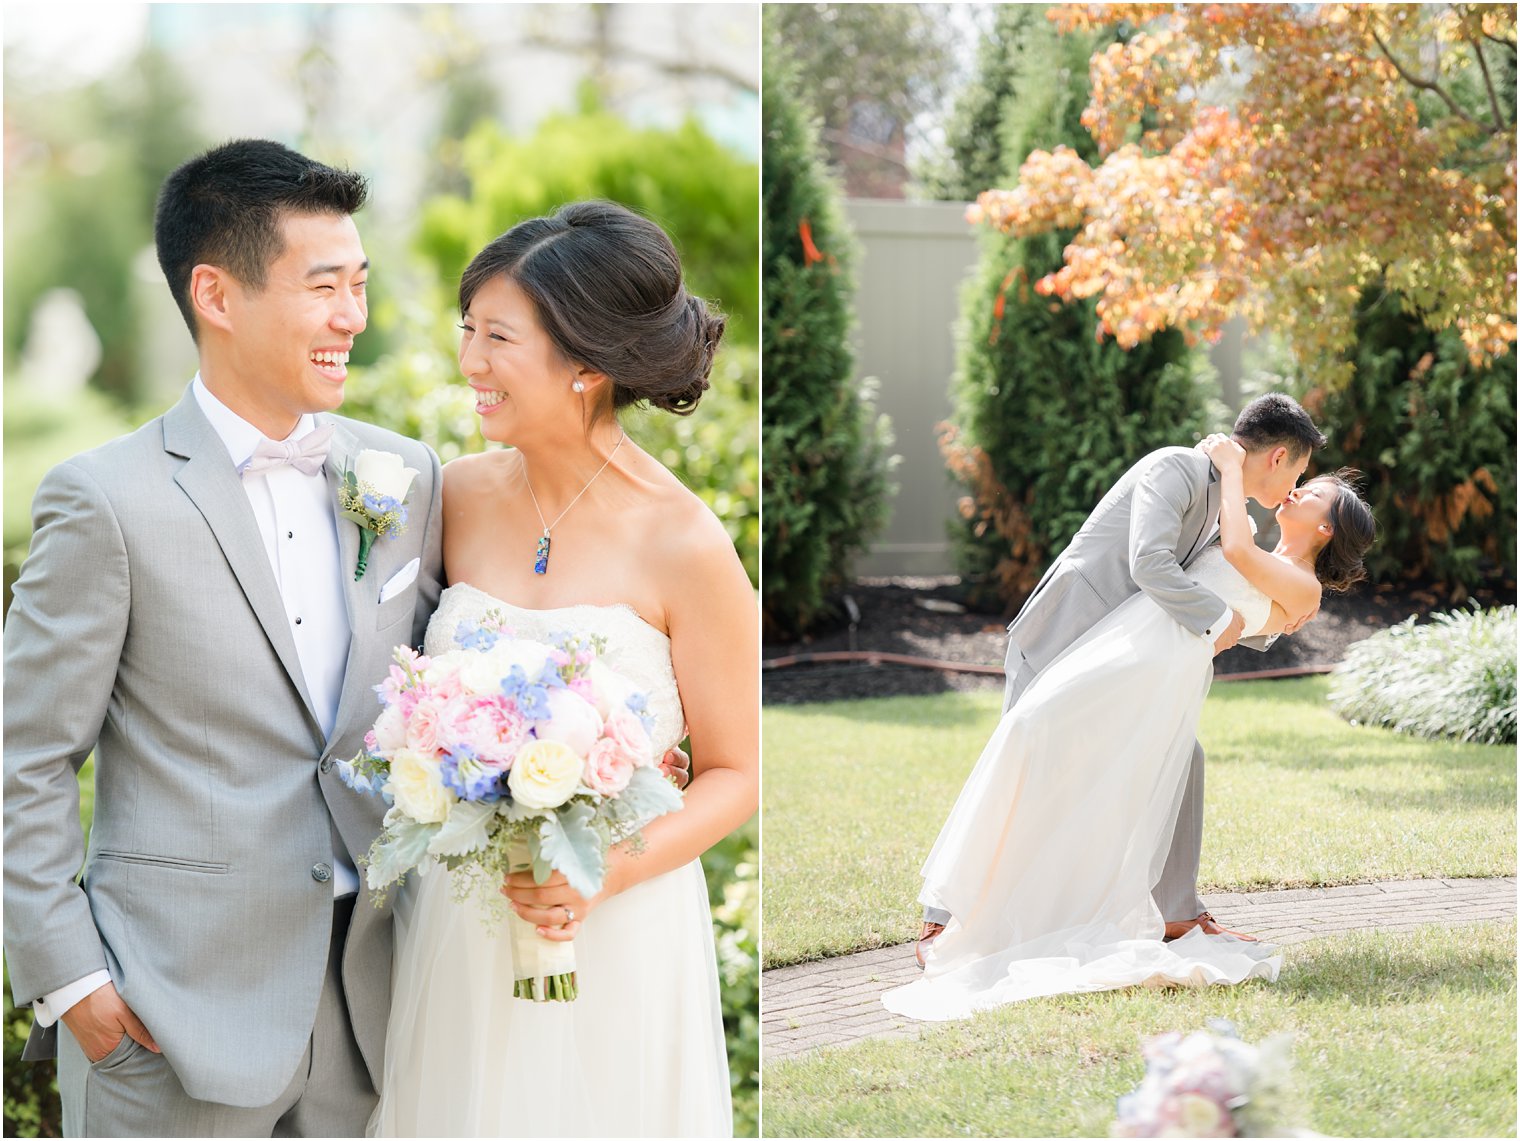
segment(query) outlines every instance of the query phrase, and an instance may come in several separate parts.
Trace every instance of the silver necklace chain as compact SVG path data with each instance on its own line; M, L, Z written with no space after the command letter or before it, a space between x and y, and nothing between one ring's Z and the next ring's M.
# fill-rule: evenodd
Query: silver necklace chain
M551 536L552 527L558 524L608 466L626 438L626 432L622 432L619 439L603 464L569 503L559 514L552 523L546 522L528 476L526 458L523 462L524 480L543 529L543 535L540 541L536 557L536 573L546 573L549 547L548 541Z

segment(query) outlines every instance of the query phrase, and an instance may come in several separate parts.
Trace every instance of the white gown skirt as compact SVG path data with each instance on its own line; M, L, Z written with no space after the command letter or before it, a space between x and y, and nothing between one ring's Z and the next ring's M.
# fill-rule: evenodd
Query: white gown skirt
M474 902L454 903L444 868L410 879L397 903L397 958L381 1100L368 1131L373 1136L587 1137L592 1136L731 1136L731 1102L710 910L701 864L696 861L631 888L595 909L575 939L579 997L571 1003L537 1003L513 998L513 958L507 933L486 927Z
M1165 861L1194 746L1199 715L1212 678L1212 646L1177 623L1143 592L1126 601L1037 676L992 734L924 865L922 903L948 911L953 918L932 948L923 978L882 998L892 1012L927 1021L961 1018L983 1009L1041 996L1145 985L1200 985L1276 977L1282 961L1273 946L1193 933L1169 944L1161 942L1165 924L1150 895Z

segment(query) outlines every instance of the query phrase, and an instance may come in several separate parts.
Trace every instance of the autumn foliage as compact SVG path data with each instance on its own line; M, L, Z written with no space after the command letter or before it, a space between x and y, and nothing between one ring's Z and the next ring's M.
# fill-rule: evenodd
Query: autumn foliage
M1342 383L1350 374L1358 305L1366 291L1388 291L1430 329L1455 329L1475 367L1504 356L1515 342L1515 8L1510 5L1220 5L1112 4L1059 7L1051 15L1062 32L1126 24L1140 30L1092 56L1091 97L1082 119L1102 158L1093 166L1065 145L1029 154L1012 189L983 192L970 216L1014 235L1078 228L1059 268L1036 281L1037 291L1064 299L1097 298L1098 332L1129 348L1170 327L1211 340L1234 315L1286 337L1300 362L1323 382Z

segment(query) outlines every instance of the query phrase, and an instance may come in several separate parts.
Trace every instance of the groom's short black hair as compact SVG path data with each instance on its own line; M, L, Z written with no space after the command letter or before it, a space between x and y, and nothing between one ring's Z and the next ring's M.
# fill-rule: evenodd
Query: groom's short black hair
M1295 460L1324 445L1328 440L1317 428L1309 415L1292 397L1279 393L1269 393L1252 400L1240 413L1234 425L1233 436L1249 452L1257 452L1279 446L1287 446L1290 457Z
M193 338L199 338L188 288L193 267L203 263L224 268L252 290L265 286L268 267L282 252L281 222L285 213L352 215L364 205L368 188L363 175L326 166L272 140L244 139L227 142L181 165L167 177L158 197L154 224L157 258Z

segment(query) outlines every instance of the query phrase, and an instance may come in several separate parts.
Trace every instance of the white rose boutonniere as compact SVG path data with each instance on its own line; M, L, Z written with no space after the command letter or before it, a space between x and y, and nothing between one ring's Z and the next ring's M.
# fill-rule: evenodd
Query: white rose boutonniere
M418 471L405 466L403 458L393 453L365 448L356 455L353 468L345 470L338 500L342 515L356 523L360 529L360 544L354 577L357 582L365 573L369 554L375 537L384 535L393 537L404 530L407 518L405 503Z

